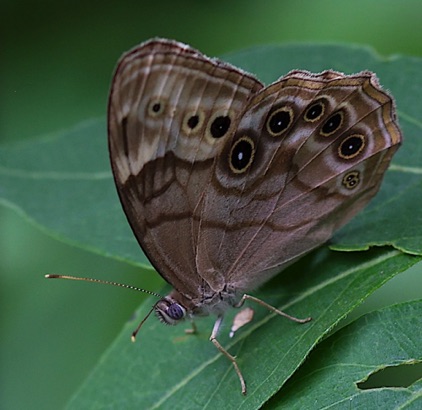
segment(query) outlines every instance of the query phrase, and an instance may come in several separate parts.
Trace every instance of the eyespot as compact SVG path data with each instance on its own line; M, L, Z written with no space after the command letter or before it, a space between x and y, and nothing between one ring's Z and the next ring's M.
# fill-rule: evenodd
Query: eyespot
M199 123L199 116L197 115L193 115L187 119L187 126L191 129L195 129Z
M213 138L220 138L224 136L230 128L231 122L230 116L226 115L219 115L211 119L209 128L210 134Z
M235 112L228 108L222 107L218 108L217 108L208 119L205 129L205 136L209 144L213 145L220 142L217 141L230 133L233 128L233 120L235 117Z
M324 115L325 109L325 105L323 101L318 101L310 106L306 111L304 115L304 120L308 122L314 122L318 120Z
M234 143L230 151L229 160L230 167L233 172L238 174L245 172L249 168L253 161L255 153L255 145L252 139L247 136L243 136Z
M324 124L321 129L320 133L321 135L326 137L331 135L337 131L341 126L343 122L344 116L343 112L342 111L338 111L329 117Z
M186 134L194 133L199 131L202 127L204 122L205 115L204 115L203 111L193 111L186 113L186 114L183 119L182 128L183 132Z
M157 117L164 113L165 107L165 102L157 98L155 98L150 101L147 108L147 114L152 117Z
M348 189L354 189L359 185L360 181L360 172L356 170L354 170L349 172L343 177L342 182L343 186Z
M293 110L289 107L285 106L275 110L274 112L270 113L266 122L266 128L270 135L275 136L273 137L279 136L285 132L289 128L293 121Z
M365 137L359 134L355 134L348 137L343 140L338 148L338 153L341 158L346 159L351 159L355 157L361 153L365 146Z

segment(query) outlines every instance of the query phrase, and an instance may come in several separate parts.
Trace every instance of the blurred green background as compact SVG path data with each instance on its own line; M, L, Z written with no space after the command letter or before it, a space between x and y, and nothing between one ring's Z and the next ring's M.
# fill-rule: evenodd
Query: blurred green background
M361 0L293 1L170 1L152 2L123 0L119 2L91 1L35 2L19 0L3 0L1 5L2 55L1 62L0 143L9 143L45 135L74 125L86 119L105 115L109 84L116 61L123 52L140 42L155 36L173 38L190 44L212 57L234 50L259 44L291 42L336 42L369 45L386 58L397 53L422 57L422 2L418 0L365 1ZM141 295L109 287L96 287L68 282L45 282L43 275L49 272L106 278L133 284L149 289L159 289L161 279L153 272L149 278L139 277L135 269L67 245L52 238L7 207L0 207L0 344L0 409L30 409L61 408L85 377L140 302ZM422 266L418 265L385 286L371 298L364 309L418 296Z

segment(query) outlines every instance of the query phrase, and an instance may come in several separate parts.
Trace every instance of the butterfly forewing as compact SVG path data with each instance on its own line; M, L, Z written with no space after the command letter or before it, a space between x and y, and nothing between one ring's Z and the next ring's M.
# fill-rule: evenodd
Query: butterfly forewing
M216 154L235 131L237 122L251 96L262 87L261 83L250 75L225 63L207 58L189 47L176 42L163 40L153 40L139 46L122 57L114 75L110 96L108 122L110 158L118 192L129 222L144 251L162 276L176 288L195 295L199 290L202 281L196 265L197 241L203 193L209 183Z

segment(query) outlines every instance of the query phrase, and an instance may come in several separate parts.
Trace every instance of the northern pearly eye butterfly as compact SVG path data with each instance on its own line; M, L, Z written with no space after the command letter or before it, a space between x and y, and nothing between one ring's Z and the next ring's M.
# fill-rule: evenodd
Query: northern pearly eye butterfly
M402 139L397 123L393 99L382 90L375 75L368 71L347 75L330 70L317 74L295 69L267 87L251 75L229 64L207 57L188 46L171 40L153 39L142 44L125 54L119 62L113 78L108 107L109 151L114 178L122 205L136 238L152 264L164 279L174 287L173 291L154 305L153 309L162 322L174 325L188 318L213 314L218 317L209 339L232 363L240 379L242 392L246 393L245 381L235 359L216 339L225 312L228 308L241 306L248 298L298 322L309 321L293 318L247 294L302 256L326 241L368 203L378 190L385 172Z

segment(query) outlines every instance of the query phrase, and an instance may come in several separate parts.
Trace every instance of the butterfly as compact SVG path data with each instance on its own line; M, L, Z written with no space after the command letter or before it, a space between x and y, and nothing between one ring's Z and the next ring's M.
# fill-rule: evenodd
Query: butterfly
M191 47L172 40L152 39L127 52L119 61L112 82L108 107L108 139L111 165L118 194L129 223L137 240L153 266L174 289L154 305L153 310L163 323L174 325L186 319L214 314L217 318L209 340L232 362L241 384L242 393L246 394L246 384L235 358L220 343L217 338L224 314L229 308L242 306L245 300L251 300L301 323L311 319L296 319L248 294L293 262L326 241L364 207L377 192L393 155L402 141L392 97L381 89L376 75L368 71L347 75L331 70L316 74L300 70L292 71L266 87L252 75L225 62L207 57Z

